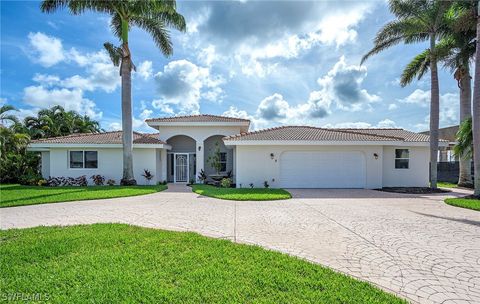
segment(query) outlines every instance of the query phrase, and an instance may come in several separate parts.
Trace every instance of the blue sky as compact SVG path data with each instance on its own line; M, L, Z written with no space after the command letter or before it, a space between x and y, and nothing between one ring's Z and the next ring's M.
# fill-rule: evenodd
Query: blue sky
M404 88L399 87L398 79L404 66L417 54L426 48L425 44L397 46L368 60L363 66L359 65L361 56L371 48L374 35L381 26L392 19L385 1L324 1L320 2L224 1L179 1L178 10L187 20L187 33L171 32L175 55L168 58L164 57L144 31L133 28L130 34L130 45L137 71L133 76L134 129L142 131L154 131L143 123L145 118L200 113L237 116L252 119L254 129L286 124L337 127L400 127L416 131L428 130L429 76ZM0 102L15 105L22 117L30 115L39 109L57 104L87 114L100 121L103 128L109 130L118 129L121 121L120 102L120 80L117 68L112 65L103 49L103 42L119 42L110 32L108 15L89 13L79 16L71 16L66 10L47 15L40 12L38 1L1 1L1 85ZM440 74L441 98L441 127L458 123L458 89L449 70L442 70Z

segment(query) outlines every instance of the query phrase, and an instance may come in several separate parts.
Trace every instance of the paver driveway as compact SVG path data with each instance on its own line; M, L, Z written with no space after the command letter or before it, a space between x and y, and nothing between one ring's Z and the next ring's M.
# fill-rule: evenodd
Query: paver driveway
M407 298L412 302L431 303L480 303L480 212L448 206L442 203L443 195L417 196L386 193L369 190L290 190L295 198L285 201L249 202L223 201L199 196L190 192L188 188L172 186L167 191L143 196L103 200L61 203L7 208L0 209L1 229L29 227L40 225L65 225L102 222L119 222L166 229L195 231L210 236L231 239L238 242L251 243L299 256L373 283L383 288Z

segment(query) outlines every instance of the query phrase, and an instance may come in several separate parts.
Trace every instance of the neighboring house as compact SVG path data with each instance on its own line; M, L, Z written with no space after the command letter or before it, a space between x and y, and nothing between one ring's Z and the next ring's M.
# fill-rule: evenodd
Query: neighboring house
M448 141L448 145L442 146L439 147L437 162L451 162L458 161L458 157L455 156L453 152L454 147L457 143L456 135L458 131L459 127L457 124L456 126L452 126L439 129L439 138ZM429 131L419 132L422 134L429 135L430 133Z
M182 183L197 179L198 173L203 169L208 176L215 173L208 160L215 150L217 142L221 152L222 173L226 174L231 171L237 187L263 187L265 181L272 187L295 188L376 188L398 186L429 186L429 136L400 129L333 129L302 126L288 126L248 132L250 121L245 119L211 115L194 115L145 120L148 125L158 130L157 134L134 133L133 156L134 175L139 184L147 183L141 175L144 169L151 170L155 182L164 181ZM93 134L80 134L33 141L29 146L29 150L42 152L42 173L43 177L56 176L73 176L100 174L119 181L122 175L122 131ZM441 145L447 144L442 140Z

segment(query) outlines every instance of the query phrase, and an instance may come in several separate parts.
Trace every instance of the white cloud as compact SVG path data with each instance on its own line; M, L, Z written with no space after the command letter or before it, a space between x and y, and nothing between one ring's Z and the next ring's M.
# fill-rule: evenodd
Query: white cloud
M31 106L41 108L46 108L55 105L61 105L67 110L73 110L89 116L94 119L98 119L102 117L102 113L96 107L95 103L91 99L84 98L82 90L76 89L71 90L63 88L59 89L52 89L50 90L40 85L41 86L30 86L25 88L24 91L23 102Z
M402 99L399 99L399 102L407 104L417 104L423 107L425 107L429 106L430 102L430 91L425 91L420 89L416 89L416 90L406 97Z
M44 34L40 32L35 33L29 33L28 37L30 42L31 47L33 51L33 59L40 64L45 67L50 67L64 60L65 60L65 56L64 51L61 40L57 38L50 36Z
M269 96L261 101L257 109L257 116L263 119L267 120L271 120L282 119L286 118L289 111L290 111L290 107L288 103L284 100L282 95L276 93L270 96Z
M201 98L212 101L221 102L223 95L223 91L219 86L224 83L223 77L215 77L211 75L208 68L200 67L189 61L185 60L172 61L165 65L163 71L156 74L155 77L160 98L153 101L152 105L156 108L167 114L173 114L174 110L178 114L192 114L199 113Z
M393 121L389 119L385 119L380 121L376 124L365 122L357 121L359 122L346 122L331 124L332 123L326 124L322 127L331 128L383 128L398 128L397 124Z
M117 122L113 122L109 124L107 128L108 131L117 131L122 130L122 126L121 123Z
M389 103L388 110L392 111L398 109L398 108L397 104L392 104L394 103L390 104Z
M222 114L224 116L240 118L245 119L252 119L252 118L247 112L243 110L239 110L238 108L234 106L230 106L229 109Z
M153 71L152 66L152 61L147 61L149 60L141 62L137 67L136 72L137 73L145 80L148 80L152 75Z

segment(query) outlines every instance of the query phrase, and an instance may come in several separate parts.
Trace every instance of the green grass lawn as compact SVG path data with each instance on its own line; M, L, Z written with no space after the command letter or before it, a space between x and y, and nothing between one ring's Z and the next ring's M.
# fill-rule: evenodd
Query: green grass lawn
M454 206L480 211L480 199L466 198L447 198L446 200L445 198L445 203Z
M438 187L445 188L456 188L459 186L455 183L443 182L438 182L437 185Z
M44 227L0 231L0 288L3 296L20 292L26 294L42 293L47 295L50 303L248 303L402 303L406 302L369 284L300 259L254 246L236 244L229 241L209 238L193 233L171 232L118 224L97 224L67 227Z
M0 207L6 207L28 205L49 203L70 201L83 200L100 199L131 196L146 194L152 193L165 190L168 186L164 185L140 186L99 186L77 187L48 187L32 186L10 185L0 185Z
M249 200L253 201L274 200L288 199L291 198L291 194L287 191L283 189L263 188L220 188L209 185L203 185L197 184L192 186L192 190L196 193L202 195L221 199L230 200L237 200L242 201Z

